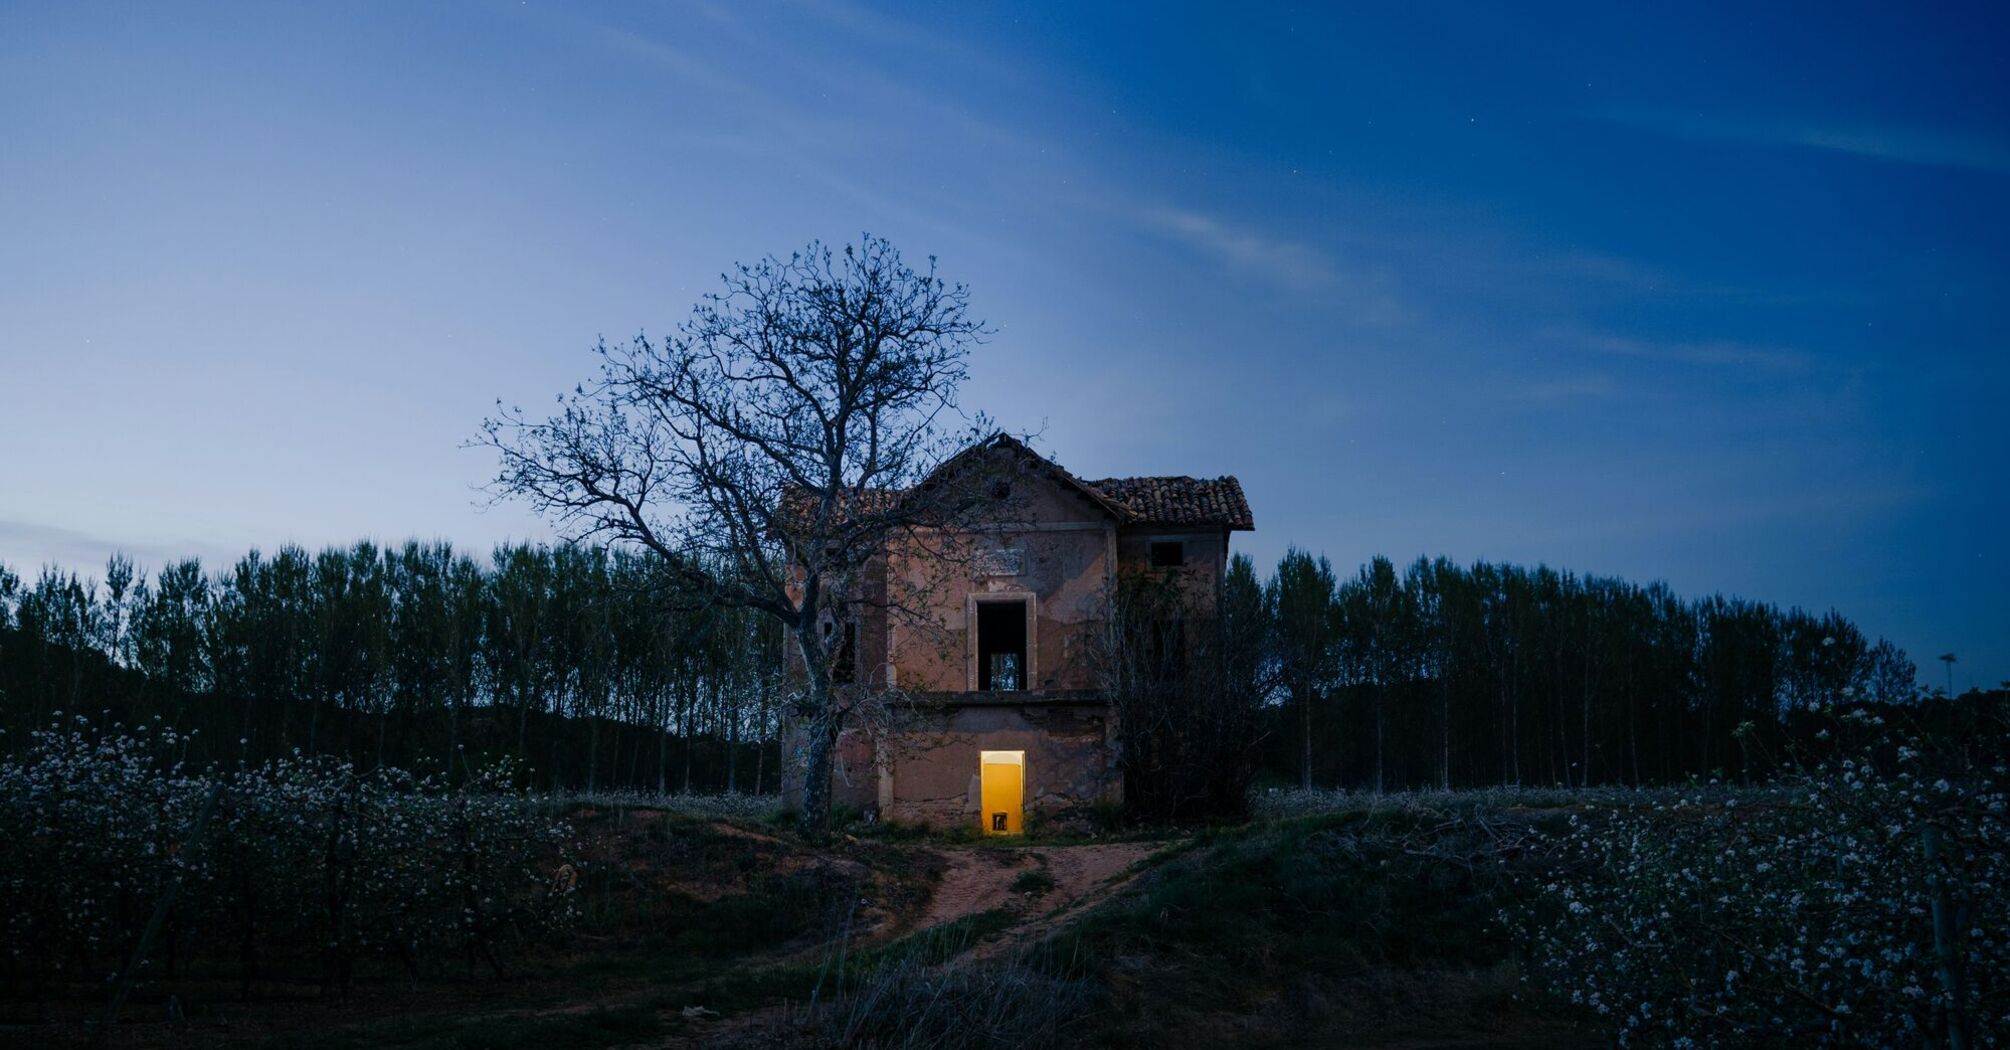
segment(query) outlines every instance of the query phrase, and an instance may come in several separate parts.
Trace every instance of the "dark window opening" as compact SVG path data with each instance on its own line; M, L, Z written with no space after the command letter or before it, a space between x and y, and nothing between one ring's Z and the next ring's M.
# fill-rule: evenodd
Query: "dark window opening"
M977 654L978 690L1018 691L1025 689L1027 659L1026 606L1025 601L982 601L977 604Z
M1155 568L1166 568L1179 567L1184 564L1184 545L1182 541L1152 541L1150 545L1150 565Z

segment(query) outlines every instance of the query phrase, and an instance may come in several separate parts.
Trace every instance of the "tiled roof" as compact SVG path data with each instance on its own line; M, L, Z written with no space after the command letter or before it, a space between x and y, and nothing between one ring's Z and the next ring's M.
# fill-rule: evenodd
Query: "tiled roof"
M943 464L917 488L926 490L955 469L958 463L984 449L1002 450L1019 457L1023 465L1075 489L1125 524L1177 526L1208 526L1240 531L1253 531L1253 516L1238 480L1232 476L1208 479L1179 476L1134 477L1084 481L1012 437L1001 433L967 448ZM849 493L839 517L843 518L854 505L871 514L891 510L907 493L878 487ZM784 494L782 514L801 523L815 510L815 498L805 491L792 489Z
M1216 526L1239 531L1253 530L1253 516L1239 481L1232 476L1203 480L1186 476L1158 476L1093 480L1086 483L1130 510L1140 524Z

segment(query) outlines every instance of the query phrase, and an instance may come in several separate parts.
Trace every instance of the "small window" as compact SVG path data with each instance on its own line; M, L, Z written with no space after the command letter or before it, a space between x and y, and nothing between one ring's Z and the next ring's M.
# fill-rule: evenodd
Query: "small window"
M1184 545L1182 541L1154 541L1150 543L1150 565L1155 568L1168 568L1179 567L1184 564Z

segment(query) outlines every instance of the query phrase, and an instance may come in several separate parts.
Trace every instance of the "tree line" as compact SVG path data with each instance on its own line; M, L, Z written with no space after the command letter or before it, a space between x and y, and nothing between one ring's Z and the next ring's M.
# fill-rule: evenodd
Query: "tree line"
M652 556L573 545L504 545L481 561L444 543L360 544L319 551L252 552L218 573L189 558L144 575L125 557L111 558L100 581L47 567L31 581L0 568L0 726L14 745L64 711L136 724L159 720L184 732L191 759L254 762L299 750L375 766L449 769L506 755L521 760L541 787L772 791L784 774L779 746L786 697L779 630L745 608L687 604ZM1235 615L1227 635L1179 658L1233 666L1201 699L1162 670L1167 648L1132 646L1107 664L1140 740L1147 724L1205 723L1207 770L1236 767L1235 779L1361 788L1668 783L1693 777L1758 775L1794 732L1797 714L1851 700L1902 704L1917 696L1915 665L1889 641L1870 639L1843 617L1718 596L1685 601L1667 587L1544 568L1422 558L1401 569L1382 557L1341 578L1325 559L1292 549L1265 581L1241 557L1227 584ZM1196 783L1156 792L1173 799L1222 789L1205 770ZM1140 597L1119 595L1111 622L1139 620Z
M1916 667L1892 642L1870 639L1838 612L1816 613L1720 596L1685 601L1665 586L1538 567L1421 558L1403 568L1380 556L1341 579L1326 559L1294 549L1286 554L1264 590L1272 628L1274 700L1264 742L1267 771L1302 786L1371 788L1668 783L1694 777L1757 775L1795 732L1799 714L1848 702L1904 704L1918 697Z
M148 576L122 555L111 558L100 581L49 567L29 581L0 565L0 743L13 750L64 712L89 714L100 723L163 724L181 731L186 757L197 762L252 763L294 752L352 760L364 767L434 768L461 775L499 756L519 759L541 787L772 790L780 773L776 755L778 638L744 611L679 603L655 562L640 555L572 545L504 544L480 560L441 541L390 546L363 542L313 553L290 545L269 556L254 550L223 571L208 571L196 558L172 562Z

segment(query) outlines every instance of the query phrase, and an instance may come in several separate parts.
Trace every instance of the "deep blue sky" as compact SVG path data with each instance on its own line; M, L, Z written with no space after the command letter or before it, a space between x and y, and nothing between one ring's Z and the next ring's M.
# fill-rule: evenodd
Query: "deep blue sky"
M998 334L978 356L964 401L1024 430L1080 474L1237 473L1260 526L1237 544L1268 564L1292 541L1351 566L1376 553L1531 561L1843 612L1905 646L1938 683L1937 653L1958 652L1957 685L2010 679L2010 295L2010 33L2002 5L1739 5L1680 12L1632 6L1172 7L468 4L5 5L0 29L0 562L92 566L117 547L152 565L180 552L227 559L252 546L440 535L470 545L548 534L525 510L474 506L490 460L460 447L495 398L533 405L589 374L594 338L668 331L730 262L871 230L965 281Z

